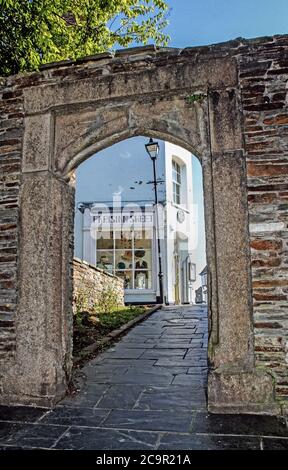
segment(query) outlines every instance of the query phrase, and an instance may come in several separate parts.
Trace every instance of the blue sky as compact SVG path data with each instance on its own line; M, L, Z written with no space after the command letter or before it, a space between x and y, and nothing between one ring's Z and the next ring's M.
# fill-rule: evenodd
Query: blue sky
M170 24L167 28L167 33L172 37L169 46L183 48L222 42L240 37L248 38L287 33L288 9L288 0L234 0L168 0L167 2L171 8L169 15ZM111 189L124 188L124 193L129 199L129 189L137 175L137 161L131 158L126 158L129 152L139 158L138 163L142 160L141 169L143 176L151 174L151 162L147 159L145 168L145 156L144 140L140 138L134 138L120 143L99 153L81 165L77 171L76 201L110 199ZM205 249L203 237L204 231L204 220L201 167L198 160L194 159L193 168L194 202L198 202L199 209L199 236L200 242L198 256L200 265L205 262ZM125 166L133 168L131 178L125 182ZM138 198L144 197L147 193L148 187L146 189ZM136 191L132 194L137 198Z
M272 1L268 0L166 0L171 8L169 16L170 24L167 29L167 33L171 36L170 46L177 47L182 47L202 45L221 42L240 37L249 38L270 35L287 33L288 9L288 0L276 0Z

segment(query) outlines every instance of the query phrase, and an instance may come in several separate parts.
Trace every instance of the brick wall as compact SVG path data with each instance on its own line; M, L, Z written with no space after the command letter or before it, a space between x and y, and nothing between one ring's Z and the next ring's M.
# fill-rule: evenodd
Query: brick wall
M86 292L89 298L88 302L92 310L93 306L101 296L101 294L105 289L110 288L116 293L117 301L118 305L124 305L124 284L123 280L102 270L91 265L76 258L73 262L73 277L74 297L73 308L75 312L76 307L75 303L77 295L82 292Z
M288 360L288 309L287 305L288 285L288 233L287 229L288 215L288 125L287 92L288 66L287 38L269 38L240 58L240 81L244 114L245 140L247 156L247 175L250 230L253 299L256 364L269 369L275 378L278 399L288 398L287 364Z
M23 102L20 90L14 91L15 86L8 81L0 80L0 196L0 358L6 362L13 357L15 346L14 316L17 305L17 263L18 241L18 217L19 213L18 209L21 167L21 162L23 127Z

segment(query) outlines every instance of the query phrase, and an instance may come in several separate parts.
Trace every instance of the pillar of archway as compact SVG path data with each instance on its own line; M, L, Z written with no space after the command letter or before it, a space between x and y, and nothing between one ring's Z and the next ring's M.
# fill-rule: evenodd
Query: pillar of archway
M180 63L173 51L157 62L157 54L154 49L143 62L143 54L129 62L129 53L125 59L103 58L102 63L82 78L77 64L63 83L55 77L50 83L54 68L47 73L41 72L38 86L22 87L25 109L20 209L19 293L16 321L16 349L13 363L2 370L2 403L53 404L64 395L70 377L72 360L72 276L74 199L73 172L78 165L92 154L122 139L143 134L162 138L183 146L201 158L203 168L207 250L209 274L209 315L210 321L208 406L211 411L274 411L272 378L264 371L255 369L252 314L245 154L240 93L236 60L225 56L196 62L187 55ZM155 62L148 62L151 53ZM193 99L199 94L204 96L200 99Z

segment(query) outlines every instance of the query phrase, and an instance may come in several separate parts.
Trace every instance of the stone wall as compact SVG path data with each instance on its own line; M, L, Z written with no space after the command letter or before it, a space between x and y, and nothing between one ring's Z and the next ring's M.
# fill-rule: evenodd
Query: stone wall
M77 296L84 294L87 299L87 303L91 312L95 303L101 298L101 294L107 289L111 290L112 292L116 294L117 304L118 306L124 305L124 283L122 279L87 263L75 258L73 259L73 281L74 293L73 306L74 314L76 311L76 300Z
M23 118L24 114L23 105L23 99L21 91L14 92L6 81L0 79L0 194L0 363L2 360L6 363L13 358L15 347L15 339L14 316L17 306L17 274L19 223L19 191L21 180L22 143L23 131Z
M77 165L97 151L122 139L141 134L166 139L196 153L203 162L207 250L209 260L211 327L210 355L212 367L224 377L214 402L237 404L235 409L248 409L247 404L257 396L255 362L263 399L266 393L263 383L268 381L275 386L272 394L278 405L288 399L288 278L287 274L288 230L288 113L287 109L288 35L252 40L241 39L217 45L184 49L140 48L44 66L40 72L0 79L0 359L1 363L0 392L2 402L51 404L64 393L71 369L71 274L74 191L72 174ZM187 100L195 93L202 93L207 97L201 101ZM209 401L214 391L209 387ZM244 395L243 388L253 393ZM246 225L249 217L249 237ZM269 401L267 409L274 410Z
M240 82L242 93L245 133L247 170L248 202L249 210L254 326L255 356L257 366L269 369L275 378L277 398L281 400L288 398L288 379L287 375L288 353L288 233L287 229L288 215L288 127L287 93L288 63L287 38L280 38L272 44L270 37L257 46L257 50L248 52L240 61Z

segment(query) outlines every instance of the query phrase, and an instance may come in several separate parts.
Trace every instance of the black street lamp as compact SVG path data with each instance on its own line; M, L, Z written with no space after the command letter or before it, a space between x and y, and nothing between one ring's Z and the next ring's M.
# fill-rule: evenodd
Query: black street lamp
M163 304L163 283L162 262L161 257L160 236L158 210L157 178L156 177L156 160L159 153L159 146L158 142L154 142L151 137L149 141L146 145L145 143L146 150L152 161L153 165L153 178L154 176L153 182L154 186L155 204L156 229L156 233L158 248L158 256L159 270L158 274L159 280L159 297L157 297L157 303Z

